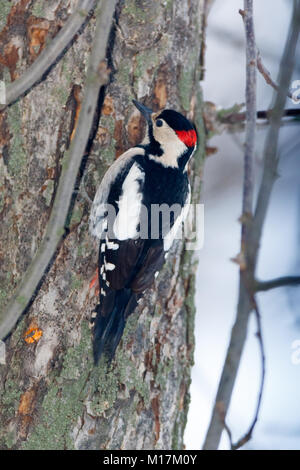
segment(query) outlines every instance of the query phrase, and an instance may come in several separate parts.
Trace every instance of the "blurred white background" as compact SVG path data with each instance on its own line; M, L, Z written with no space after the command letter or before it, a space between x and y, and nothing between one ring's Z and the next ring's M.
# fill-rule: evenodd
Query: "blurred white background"
M239 252L240 240L240 226L238 219L241 213L243 154L244 133L233 135L223 134L210 140L208 145L217 147L219 152L207 158L204 171L202 198L205 208L205 235L204 248L200 251L197 284L196 304L197 310L195 335L196 339L195 364L192 375L191 402L185 437L186 449L198 449L202 446L207 429L236 310L238 290L238 267L229 260ZM293 340L300 340L300 288L286 287L259 294L258 299L262 320L266 357L266 379L261 412L252 439L243 449L300 449L300 365L292 364ZM292 125L282 128L280 139L280 178L275 184L264 230L258 268L258 278L262 280L300 273L299 227L300 181L300 137L299 126ZM245 76L245 44L243 23L238 11L244 5L242 0L215 0L208 17L205 80L203 84L204 100L214 102L219 108L230 108L233 104L244 102ZM261 370L254 318L251 318L246 347L243 355L227 421L235 441L247 431L255 410ZM293 0L254 0L256 40L266 67L276 81L291 14ZM258 109L268 109L274 92L258 73ZM261 176L263 146L266 133L265 129L257 131L255 172L257 185ZM229 449L227 436L224 432L220 448ZM294 79L300 79L300 59L294 71ZM296 107L288 98L286 107Z

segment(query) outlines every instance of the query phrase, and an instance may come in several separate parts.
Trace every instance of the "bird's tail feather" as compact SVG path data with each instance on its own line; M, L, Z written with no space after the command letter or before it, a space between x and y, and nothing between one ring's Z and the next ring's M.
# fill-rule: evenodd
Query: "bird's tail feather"
M110 363L115 355L115 352L122 336L126 323L126 319L133 311L137 304L136 295L129 289L124 289L115 292L115 295L113 305L110 311L103 312L103 310L100 303L95 309L97 313L94 324L94 328L93 351L95 364L97 364L102 354L106 353Z

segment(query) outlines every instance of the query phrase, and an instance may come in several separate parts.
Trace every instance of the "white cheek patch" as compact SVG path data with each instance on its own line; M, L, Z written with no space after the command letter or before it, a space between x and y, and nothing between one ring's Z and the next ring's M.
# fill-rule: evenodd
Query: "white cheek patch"
M136 163L134 163L124 181L122 187L122 193L119 199L118 204L119 211L113 226L114 233L117 239L124 240L137 237L137 229L140 219L140 215L143 195L140 190L145 177L144 173Z

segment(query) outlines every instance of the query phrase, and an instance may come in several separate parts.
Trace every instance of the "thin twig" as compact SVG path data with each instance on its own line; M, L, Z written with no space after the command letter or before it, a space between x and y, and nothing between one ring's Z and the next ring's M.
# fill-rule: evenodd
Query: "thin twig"
M269 84L274 90L278 91L278 86L273 80L269 71L267 70L262 61L261 55L259 49L257 49L257 67L259 71L265 80L267 84ZM293 99L293 95L288 89L287 96L292 99Z
M84 23L90 12L96 3L96 0L79 0L78 6L71 16L68 19L63 27L53 39L50 43L41 53L30 67L23 73L21 77L6 85L6 103L0 106L0 110L2 110L22 96L29 90L39 81L55 62L65 49L69 45L76 34Z
M235 443L233 443L232 438L232 434L229 428L225 423L224 427L228 434L231 446L231 450L237 450L248 442L252 437L253 432L256 424L258 420L262 399L265 379L265 354L262 333L261 318L258 307L253 290L251 285L247 285L247 276L244 279L245 286L253 308L255 314L257 325L257 331L256 335L258 339L260 349L261 363L261 377L260 384L257 401L255 413L253 419L249 428L247 432Z
M300 27L300 0L295 0L289 32L281 62L278 84L279 88L275 96L275 103L271 108L270 123L264 149L264 168L263 175L259 190L255 213L248 234L245 256L247 272L254 283L254 276L262 231L265 220L272 188L277 176L277 170L278 160L277 156L278 144L278 137L288 89L294 65L295 53ZM232 330L231 337L218 389L212 416L203 449L217 449L219 444L232 394L242 353L246 339L249 315L253 307L244 283L240 277L238 307L237 316ZM218 413L221 402L223 410L223 417Z
M275 288L286 286L291 286L295 287L300 285L300 276L285 276L287 277L282 277L274 279L267 281L260 281L256 280L255 283L254 288L256 292L268 291L269 290Z
M96 28L86 80L84 97L78 120L76 131L69 150L65 154L62 165L62 170L56 195L52 211L43 240L31 264L25 274L15 294L4 311L0 315L0 338L5 338L11 331L24 310L30 301L64 233L66 218L69 208L75 182L88 140L97 103L97 98L100 89L108 80L108 73L105 62L106 47L111 27L113 14L115 9L116 0L102 0L96 15Z
M272 78L270 73L266 68L263 63L260 51L256 45L256 52L257 58L256 62L257 68L265 80L267 84L269 84L274 90L278 91L278 86L274 81ZM243 10L239 10L240 15L241 15L244 21L245 18L245 14ZM293 95L288 89L287 96L292 99L293 99Z

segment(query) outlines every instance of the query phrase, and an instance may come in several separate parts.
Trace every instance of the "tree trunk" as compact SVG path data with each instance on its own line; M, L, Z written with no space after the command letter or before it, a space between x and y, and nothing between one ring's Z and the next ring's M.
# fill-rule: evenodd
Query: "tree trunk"
M67 223L68 230L29 307L6 342L6 365L0 365L1 378L0 391L0 448L8 449L181 449L189 401L190 370L193 362L194 288L195 257L193 251L186 251L182 241L175 242L164 268L128 322L114 362L109 368L102 359L98 367L93 366L89 320L97 299L94 290L88 288L97 264L97 246L87 231L90 202L104 173L116 157L142 139L144 122L130 102L133 97L157 110L166 106L185 112L197 123L200 145L191 167L194 203L198 201L204 140L201 112L202 100L199 85L204 18L205 0L156 0L121 0L118 4L107 50L107 58L111 73L111 81L99 98L100 123L96 117L93 137L83 161ZM38 84L25 96L0 114L0 147L1 280L0 301L2 310L28 267L43 236L51 210L61 170L61 159L71 140L79 111L86 68L95 25L93 16L42 82ZM21 0L9 2L1 0L0 60L3 80L10 81L21 75L63 25L76 4L76 0Z

